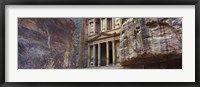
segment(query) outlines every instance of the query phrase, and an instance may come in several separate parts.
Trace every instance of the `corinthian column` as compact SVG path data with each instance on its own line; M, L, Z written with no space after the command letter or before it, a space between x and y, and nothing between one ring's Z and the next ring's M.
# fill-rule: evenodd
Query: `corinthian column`
M88 68L90 65L90 45L88 45Z
M100 60L101 62L100 57L100 52L101 54L100 50L101 52L100 47L100 42L98 45L98 66L100 66Z
M96 58L95 50L96 52L95 45L94 43L93 48L93 66L95 66L95 58L96 60L95 56Z
M114 29L115 23L114 22L114 18L112 18L112 29Z
M106 66L110 65L109 64L109 44L110 43L106 42Z
M113 65L117 64L116 63L115 57L116 59L115 50L115 41L113 39L112 43L112 47L113 51L112 50L113 54L112 52L113 58Z

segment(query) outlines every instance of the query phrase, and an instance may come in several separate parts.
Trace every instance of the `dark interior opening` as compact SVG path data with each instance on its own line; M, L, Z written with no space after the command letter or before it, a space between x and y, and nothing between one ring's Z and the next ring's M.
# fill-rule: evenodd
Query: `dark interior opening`
M96 43L95 48L95 66L98 66L98 45Z
M101 51L100 53L101 55L101 59L100 57L101 61L101 66L105 66L106 64L106 43L102 43L100 47Z
M112 64L113 62L113 57L112 52L113 54L112 50L113 52L112 46L112 42L109 42L109 64Z

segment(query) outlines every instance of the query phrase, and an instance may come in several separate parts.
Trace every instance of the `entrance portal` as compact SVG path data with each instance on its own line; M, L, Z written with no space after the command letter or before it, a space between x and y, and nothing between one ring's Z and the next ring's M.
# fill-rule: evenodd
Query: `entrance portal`
M100 52L101 56L100 60L101 62L101 66L105 66L106 64L106 43L99 44L102 45L100 47L101 51Z
M113 51L112 46L112 42L107 43L109 44L109 64L113 64L113 53L112 55Z
M99 62L98 57L98 44L94 45L95 47L95 66L98 66L98 60Z

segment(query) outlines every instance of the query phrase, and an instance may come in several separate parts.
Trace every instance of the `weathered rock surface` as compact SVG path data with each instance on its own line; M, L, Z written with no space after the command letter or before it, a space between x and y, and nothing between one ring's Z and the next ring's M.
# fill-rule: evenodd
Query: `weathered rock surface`
M134 18L129 20L123 24L120 36L120 55L123 61L131 58L136 58L140 55L147 54L155 54L157 55L162 54L166 54L174 52L178 54L182 53L182 18Z
M80 19L59 18L19 18L18 21L18 68L21 69L39 69L60 68L72 68L76 67L76 66L78 51L79 38L80 24L76 24L80 22Z

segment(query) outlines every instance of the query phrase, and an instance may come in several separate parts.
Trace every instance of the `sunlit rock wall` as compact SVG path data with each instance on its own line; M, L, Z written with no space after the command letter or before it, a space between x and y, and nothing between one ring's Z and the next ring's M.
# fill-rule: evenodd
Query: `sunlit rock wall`
M122 25L122 28L120 36L120 58L125 59L133 58L137 58L139 56L137 55L149 54L147 53L154 54L167 54L172 52L177 53L182 53L182 18L131 18Z

